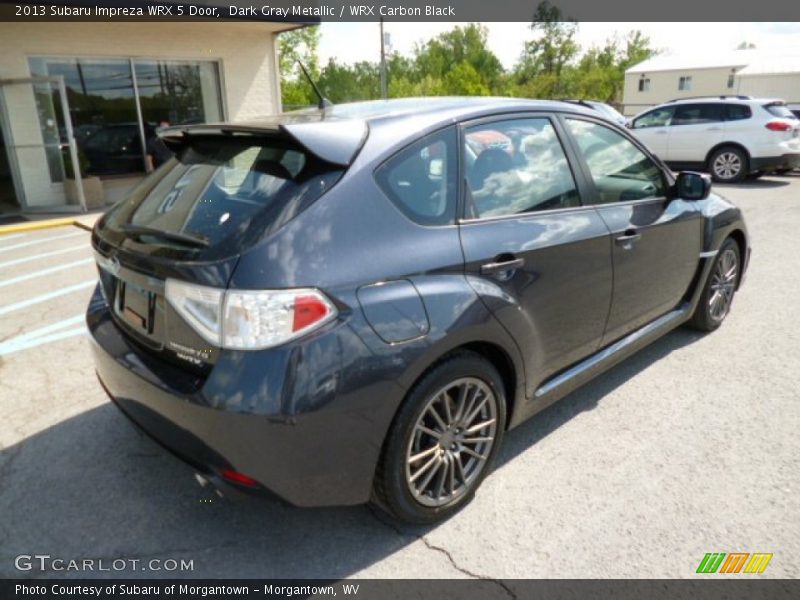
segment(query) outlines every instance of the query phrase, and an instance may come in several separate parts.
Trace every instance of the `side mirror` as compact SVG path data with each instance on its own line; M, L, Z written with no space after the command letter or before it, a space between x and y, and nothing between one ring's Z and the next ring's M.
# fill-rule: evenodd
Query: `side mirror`
M711 178L706 174L688 171L679 173L675 186L677 197L686 200L694 201L706 199L709 195L711 190Z

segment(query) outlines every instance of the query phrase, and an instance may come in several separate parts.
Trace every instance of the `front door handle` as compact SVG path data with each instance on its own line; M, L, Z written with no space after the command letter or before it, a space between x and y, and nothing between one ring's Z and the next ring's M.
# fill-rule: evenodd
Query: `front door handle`
M492 262L481 265L480 270L482 274L491 274L500 272L511 271L520 268L524 265L524 258L518 258L511 255L500 255Z
M641 239L641 234L634 229L627 229L623 234L615 238L616 245L621 246L623 249L628 250L632 248L634 243Z

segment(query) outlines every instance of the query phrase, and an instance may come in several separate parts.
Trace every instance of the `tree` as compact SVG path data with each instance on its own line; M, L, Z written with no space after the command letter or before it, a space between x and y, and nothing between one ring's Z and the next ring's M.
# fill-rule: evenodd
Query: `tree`
M556 97L563 94L561 76L568 64L575 59L580 49L575 39L578 23L571 19L564 19L559 9L545 0L537 6L530 29L537 35L535 39L525 42L525 46L515 70L515 81L525 95L548 98Z
M298 61L302 62L308 70L311 76L316 79L319 75L318 53L319 39L319 26L311 26L292 30L281 33L278 38L279 52L279 64L282 86L282 103L286 106L315 104L318 100L311 87L302 73L298 65Z

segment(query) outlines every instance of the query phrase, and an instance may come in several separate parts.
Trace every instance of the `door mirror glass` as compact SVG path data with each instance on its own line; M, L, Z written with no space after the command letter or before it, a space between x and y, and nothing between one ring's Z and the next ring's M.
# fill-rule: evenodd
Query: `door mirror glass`
M705 174L694 172L681 172L678 176L676 184L677 197L686 200L703 200L709 196L711 189L711 180L709 176Z

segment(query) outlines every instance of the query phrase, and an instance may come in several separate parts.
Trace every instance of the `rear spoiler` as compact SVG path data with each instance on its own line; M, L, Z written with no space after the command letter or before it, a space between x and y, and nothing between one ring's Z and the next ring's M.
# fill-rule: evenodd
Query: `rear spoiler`
M285 136L311 154L324 161L340 167L349 167L362 147L368 135L368 128L365 121L354 119L327 119L323 120L300 120L284 123L276 122L260 124L212 124L177 126L165 128L158 131L158 135L167 146L174 151L181 148L192 135L203 136L211 135L240 136L279 135Z

